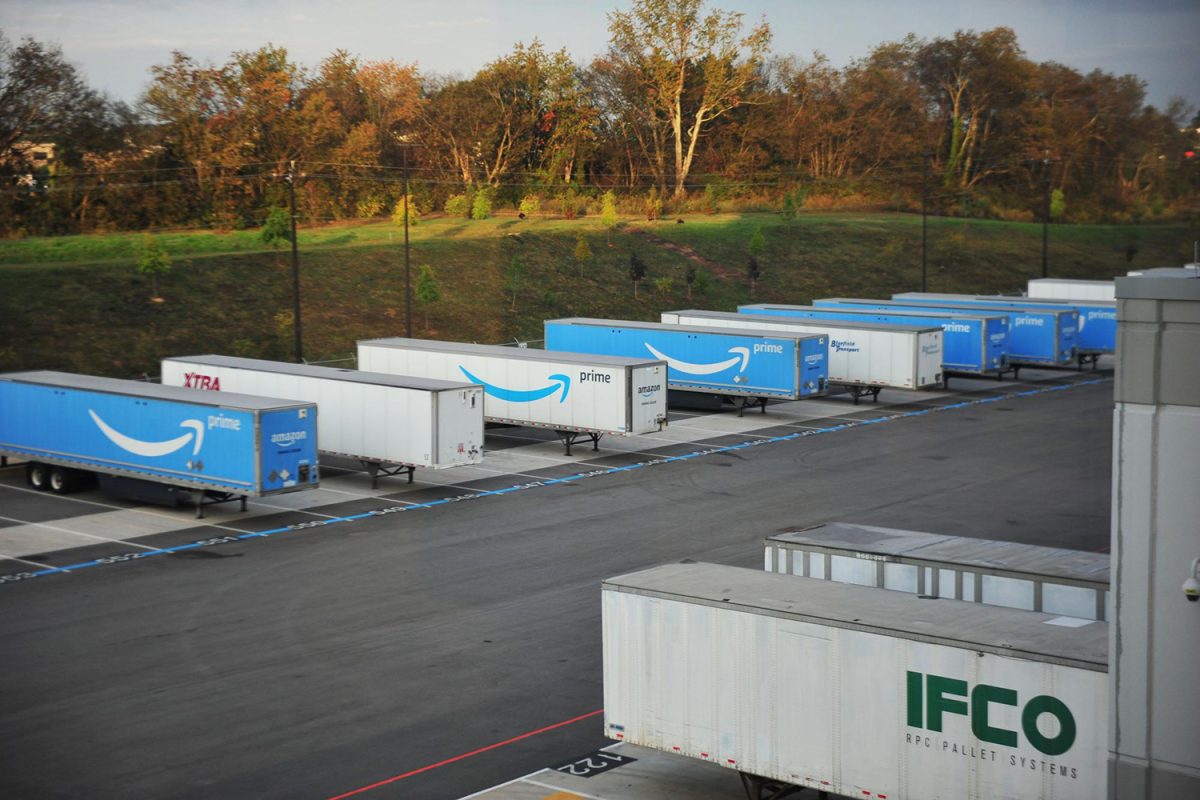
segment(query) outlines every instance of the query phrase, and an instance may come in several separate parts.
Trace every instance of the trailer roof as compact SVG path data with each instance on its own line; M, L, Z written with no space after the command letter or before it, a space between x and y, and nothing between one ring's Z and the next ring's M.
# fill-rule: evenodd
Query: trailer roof
M1041 298L1022 296L990 295L973 295L950 293L904 293L899 299L914 299L929 298L950 300L983 301L993 301L1003 303L1014 303L1034 305L1091 305L1115 307L1115 300L1073 300L1054 298Z
M398 375L339 368L217 355L180 356L163 359L165 361L276 373L323 379L391 387L432 391L457 390L480 386L466 382Z
M635 367L667 363L662 360L568 352L516 347L504 345L492 345L397 337L375 339L358 341L358 345L363 345L454 353L464 353L525 360L621 367Z
M1105 554L984 539L913 531L841 522L835 522L811 528L768 536L768 542L832 551L851 551L875 557L879 560L909 560L943 564L949 567L964 567L987 573L1045 577L1090 583L1106 586L1110 583L1110 557Z
M1007 319L1007 314L997 313L977 313L972 310L948 307L944 312L933 308L915 309L898 308L893 312L870 309L863 309L862 313L894 313L898 315L934 318L943 318L947 317L979 319ZM854 312L856 309L835 309L821 306L776 304L754 304L739 306L739 309L770 308L822 311L841 311ZM888 304L893 301L876 299L832 297L819 299L838 303Z
M1015 309L1009 309L1002 306L978 305L967 303L960 305L951 304L939 305L937 307L960 309L975 309L995 311L1006 313L1012 313ZM921 297L900 295L888 300L876 301L883 304L911 304L920 305ZM1044 313L1058 315L1076 313L1073 309L1029 309L1029 313ZM953 300L956 296L948 295L946 299ZM931 294L926 296L935 298L939 296ZM904 293L910 295L915 293Z
M764 329L734 329L711 326L679 325L664 323L575 317L546 320L545 324L554 323L603 327L616 327L653 330L679 331L765 338L805 339L821 337L821 334L790 333L785 331Z
M312 402L263 397L229 392L202 390L169 386L149 382L49 371L30 371L0 374L0 380L67 388L121 395L143 397L208 406L253 411L314 406Z
M751 323L814 325L836 328L847 328L858 330L898 331L907 332L942 332L942 327L933 325L915 325L899 323L863 322L840 320L823 320L773 315L760 315L732 312L719 312L700 310L683 310L664 312L674 314L723 319L743 319Z
M1063 618L1047 614L945 599L927 599L905 593L714 564L676 562L604 580L603 589L678 600L881 635L1102 672L1108 669L1108 623L1070 619L1069 624L1055 624Z

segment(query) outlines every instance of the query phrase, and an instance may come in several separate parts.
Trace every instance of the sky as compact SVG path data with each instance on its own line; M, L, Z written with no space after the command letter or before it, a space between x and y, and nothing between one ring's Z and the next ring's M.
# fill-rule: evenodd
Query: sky
M509 0L499 3L489 0L223 0L0 0L0 27L9 41L29 36L41 42L57 44L90 85L116 99L134 102L149 83L151 66L168 63L176 49L203 63L223 64L234 51L256 49L268 43L286 48L293 61L310 68L338 48L365 60L393 59L402 63L416 62L423 72L467 76L511 50L514 44L539 38L550 51L565 48L576 62L587 62L607 49L607 13L630 8L631 0ZM820 50L838 67L867 54L878 43L901 40L911 32L924 39L952 35L957 29L981 31L1000 26L1012 27L1028 57L1036 61L1056 61L1086 72L1096 68L1117 74L1134 73L1147 83L1147 100L1162 109L1175 95L1200 108L1200 0L834 0L709 0L709 6L744 13L749 24L764 16L773 29L773 54L807 57Z

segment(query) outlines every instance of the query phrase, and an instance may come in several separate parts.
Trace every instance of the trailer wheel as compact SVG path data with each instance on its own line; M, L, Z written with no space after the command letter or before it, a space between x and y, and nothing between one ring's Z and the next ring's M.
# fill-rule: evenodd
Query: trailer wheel
M61 495L69 494L74 491L76 482L74 472L67 468L59 467L55 467L50 470L49 477L49 488L53 493Z
M38 462L30 462L27 466L26 474L27 482L32 488L38 491L44 491L49 487L50 473L50 469L48 465Z

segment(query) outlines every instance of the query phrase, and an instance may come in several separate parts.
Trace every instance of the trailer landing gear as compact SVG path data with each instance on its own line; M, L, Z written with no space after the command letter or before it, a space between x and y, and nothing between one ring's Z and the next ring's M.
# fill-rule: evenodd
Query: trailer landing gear
M360 461L360 463L368 473L371 479L371 488L376 490L378 477L393 477L403 475L407 475L409 485L414 482L413 474L416 467L400 465L388 466L378 462L364 461Z
M739 775L746 793L748 800L777 800L797 794L802 791L804 787L773 780L739 771ZM829 797L825 791L818 791L817 796L823 799Z
M591 441L593 445L593 451L598 451L598 443L603 434L595 432L588 432L556 430L556 434L565 447L565 455L571 456L571 448L578 440Z
M738 407L738 416L743 417L745 409L758 407L761 413L765 414L767 402L767 397L729 397L730 401Z
M853 398L854 405L858 405L861 398L870 395L873 402L877 402L881 387L848 386L848 389Z

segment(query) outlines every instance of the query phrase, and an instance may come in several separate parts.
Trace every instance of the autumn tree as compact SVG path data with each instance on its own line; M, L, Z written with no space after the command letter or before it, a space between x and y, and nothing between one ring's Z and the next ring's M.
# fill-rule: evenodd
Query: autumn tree
M634 76L644 102L653 106L669 121L674 151L674 196L682 197L701 135L712 121L748 100L747 93L758 80L771 38L768 24L763 20L742 38L742 14L715 10L705 13L704 0L635 0L631 11L609 13L610 59Z
M576 242L573 255L577 265L579 278L582 278L585 264L591 261L593 254L585 237L581 233L576 236Z
M151 276L152 298L157 302L161 301L158 285L159 276L169 273L171 269L171 261L168 254L161 246L157 238L146 233L142 239L137 265L137 271L141 274Z
M603 195L602 202L602 210L600 218L601 224L606 228L607 243L610 248L612 246L611 237L611 232L617 226L618 221L615 196L612 191L608 191Z
M638 285L647 277L647 268L645 263L635 252L630 254L629 271L629 275L633 286L634 298L637 299L638 295Z
M424 323L427 331L429 328L429 306L441 299L440 287L433 269L428 265L420 265L414 288L414 298L422 307L424 314Z

